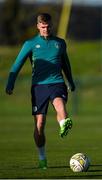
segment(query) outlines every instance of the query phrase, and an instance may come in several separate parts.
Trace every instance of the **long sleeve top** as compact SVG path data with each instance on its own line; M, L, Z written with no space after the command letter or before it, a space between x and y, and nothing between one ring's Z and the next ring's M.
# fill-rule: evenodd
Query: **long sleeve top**
M10 70L10 72L7 85L8 88L12 89L14 88L14 84L18 73L22 67L26 60L28 60L28 56L29 58L31 63L32 69L32 85L37 84L42 84L59 83L64 82L63 74L62 71L63 71L65 75L67 80L68 80L69 84L73 84L72 74L71 72L71 68L68 56L66 50L66 44L64 40L55 36L51 36L47 39L46 39L38 34L38 35L29 40L25 41L15 61Z

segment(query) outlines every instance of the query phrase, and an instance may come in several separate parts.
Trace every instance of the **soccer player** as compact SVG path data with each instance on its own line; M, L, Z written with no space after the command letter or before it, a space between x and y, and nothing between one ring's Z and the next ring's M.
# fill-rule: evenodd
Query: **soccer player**
M32 114L34 117L35 126L34 127L34 137L35 143L37 147L39 156L39 168L46 169L47 167L47 159L45 151L45 140L46 142L44 131L45 127L46 117L48 106L50 101L54 107L57 115L57 120L59 124L60 128L60 133L59 133L62 138L67 135L72 126L72 121L69 116L66 109L67 96L68 96L67 86L63 77L63 71L70 86L72 92L76 89L73 81L70 63L66 50L66 44L64 40L60 38L53 35L52 30L52 19L49 13L40 13L37 17L37 28L39 32L36 36L31 39L27 40L24 44L13 65L10 71L6 88L6 93L10 95L13 93L14 86L17 75L28 57L30 58L32 69L32 84L31 88L32 106Z

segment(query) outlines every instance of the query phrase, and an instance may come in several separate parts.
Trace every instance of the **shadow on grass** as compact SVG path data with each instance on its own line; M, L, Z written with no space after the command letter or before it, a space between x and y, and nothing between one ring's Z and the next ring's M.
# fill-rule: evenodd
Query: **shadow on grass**
M100 168L98 167L102 168L102 164L98 164L100 165L97 164L95 165L90 165L90 168L96 168L96 169L97 170L93 169L95 170L88 170L88 172L93 172L102 171L102 169L97 169L98 168ZM50 166L47 168L53 168L51 169L55 168L53 169L62 168L70 168L70 166L63 166L59 165L61 166Z
M102 164L98 164L94 165L90 165L90 167L91 168L86 172L95 172L100 171L101 172L102 171ZM22 167L19 165L14 165L6 169L17 169L15 168L24 169L39 169L39 168L34 166L28 167L22 166ZM48 169L61 169L59 168L63 169L65 168L68 169L69 168L70 170L70 166L66 166L61 165L57 166L48 166ZM1 166L0 170L4 169L2 167ZM90 169L92 168L94 168L94 169ZM97 168L101 168L101 169L99 169ZM96 171L95 169L96 168Z
M98 174L98 173L98 172L102 172L102 164L97 165L99 164L95 165L90 165L90 169L86 172L74 173L75 172L71 172L75 174L76 175L71 174L73 175L58 176L55 177L53 176L48 177L53 179L56 178L60 179L58 178L63 179L63 178L78 179L86 179L84 178L89 179L102 178L102 174ZM57 168L61 169L59 168L65 169L63 168L69 169L67 168L71 169L70 168L69 166L49 166L48 169L59 169ZM97 174L94 174L96 171ZM94 168L93 170L91 169Z
M67 179L65 178L76 179L101 179L102 177L102 164L97 164L95 165L90 165L90 167L88 171L86 172L75 173L70 171L68 174L62 175L57 175L57 169L61 170L63 172L64 169L68 169L70 170L70 167L68 166L58 165L60 166L48 166L48 169L46 170L41 170L37 167L31 166L26 166L26 167L24 166L20 167L22 166L17 166L17 165L7 168L7 170L11 170L10 171L15 169L19 170L23 169L21 170L32 170L30 171L34 170L38 171L37 174L40 171L45 172L47 173L44 178L45 179L65 179L63 178ZM48 170L54 171L52 170L56 170L56 175L52 175L49 173L47 172L51 172ZM3 170L1 167L0 170ZM39 178L42 179L42 177Z
M92 167L93 168L95 169L90 169L89 168L88 172L102 172L102 165L101 164L97 165L99 164L95 165L90 165L90 168ZM100 168L101 168L101 169L100 170Z

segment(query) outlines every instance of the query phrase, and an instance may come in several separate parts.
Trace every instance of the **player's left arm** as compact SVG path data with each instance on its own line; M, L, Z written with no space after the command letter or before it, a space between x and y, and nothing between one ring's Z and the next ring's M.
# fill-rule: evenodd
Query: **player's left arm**
M62 68L67 80L68 80L69 84L71 88L71 91L74 91L75 89L75 84L72 76L72 72L70 63L68 55L66 51L66 44L64 40L63 48L62 61Z

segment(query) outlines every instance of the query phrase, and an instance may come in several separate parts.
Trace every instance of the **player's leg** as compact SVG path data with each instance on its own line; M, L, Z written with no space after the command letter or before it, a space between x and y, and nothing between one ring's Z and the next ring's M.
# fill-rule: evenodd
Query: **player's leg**
M34 140L38 150L39 158L39 167L43 169L46 169L47 165L46 159L45 148L45 136L44 132L46 120L46 115L48 107L49 99L49 95L47 89L48 88L44 85L34 85L36 86L32 86L31 94L32 96L32 114L34 117Z
M60 136L62 137L67 135L70 128L71 130L72 127L72 120L69 118L68 117L66 109L65 102L63 99L64 98L56 97L53 101L53 105L56 111L57 115L57 119L60 125Z
M38 114L40 115L35 115L34 118L35 125L34 126L34 140L38 150L39 158L39 167L43 169L46 169L47 167L47 163L45 151L45 141L46 143L44 131L46 120L46 116L42 114Z
M45 136L44 132L45 122L46 120L44 115L42 114L38 114L40 115L35 115L34 118L34 125L35 123L34 128L34 136L35 142L37 146L37 147L41 147L45 145Z
M67 112L65 102L61 97L56 97L53 101L52 103L56 111L57 119L60 124L60 122L61 120L67 118L68 114L67 116Z
M60 133L61 137L66 136L69 130L69 128L70 130L72 126L72 122L71 119L67 116L69 116L66 109L66 105L68 94L66 85L63 83L59 83L57 84L56 84L52 86L51 85L51 90L50 90L52 94L51 93L51 98L50 96L53 105L56 111L57 117L57 119L60 125Z

